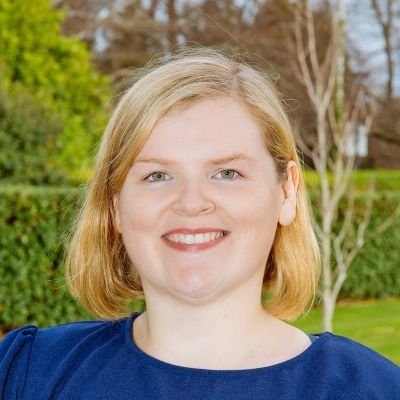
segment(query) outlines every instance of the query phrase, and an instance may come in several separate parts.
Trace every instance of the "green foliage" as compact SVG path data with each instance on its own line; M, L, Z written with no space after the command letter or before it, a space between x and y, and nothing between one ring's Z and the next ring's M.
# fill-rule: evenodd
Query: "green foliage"
M369 240L360 251L350 268L347 279L344 284L340 296L342 298L348 297L355 298L367 298L372 297L376 298L400 295L400 251L399 247L400 239L400 218L397 218L389 228L382 235L369 235ZM400 200L400 191L385 191L376 193L373 195L373 211L369 228L371 232L383 223L394 211ZM359 218L362 211L367 200L365 194L359 196L357 209ZM353 245L349 242L349 246Z
M9 182L31 184L64 184L68 175L56 162L55 158L60 150L56 143L57 136L61 133L62 128L59 116L46 104L38 104L33 97L21 85L15 84L12 91L3 84L0 93L0 182L5 183Z
M50 7L48 0L3 0L0 4L0 63L5 71L4 80L14 85L18 81L40 104L44 103L51 106L52 111L56 113L62 127L62 134L58 135L57 144L61 150L58 156L60 163L72 170L83 166L94 146L97 143L106 121L105 107L110 96L109 79L96 72L90 62L90 54L85 45L76 38L64 37L60 34L60 24L64 16Z
M349 268L347 277L338 298L360 298L396 296L400 295L400 249L398 245L400 241L400 217L395 218L382 234L374 234L375 230L383 224L388 218L392 217L400 201L400 190L386 190L384 191L371 193L360 191L354 193L354 205L353 218L350 231L343 244L343 248L345 252L351 251L357 241L357 230L363 219L367 203L372 197L372 209L371 218L365 236L365 243ZM347 210L350 206L348 197L344 196L339 203L338 218L337 222L333 229L333 235L337 236L340 231ZM321 208L319 198L319 192L314 189L309 191L317 222L321 219ZM332 265L335 265L334 251L332 247ZM398 175L393 173L394 178ZM335 268L333 268L335 277Z
M64 281L63 259L66 242L66 237L72 217L83 193L82 189L2 185L0 192L0 331L28 323L46 326L73 321L94 318L78 304L68 294ZM344 286L341 297L363 298L372 296L381 297L400 294L400 272L399 268L400 252L399 242L400 238L400 220L389 229L368 242L350 269L348 279ZM372 227L379 225L400 201L400 191L385 192L376 194L371 223ZM357 215L361 213L366 201L365 194L358 197L356 203ZM143 310L145 306L143 301L132 301L131 310ZM344 201L341 205L343 211L346 206Z
M79 191L75 189L62 189L39 187L13 186L1 186L0 204L0 330L25 324L28 322L44 326L91 317L68 295L63 278L62 260L64 249L64 236L70 220L72 211L79 198Z

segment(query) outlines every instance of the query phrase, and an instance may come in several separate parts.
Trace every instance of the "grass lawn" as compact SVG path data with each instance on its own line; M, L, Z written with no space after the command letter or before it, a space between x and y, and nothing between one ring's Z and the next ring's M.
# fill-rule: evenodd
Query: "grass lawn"
M389 299L342 303L338 304L335 312L333 328L334 334L345 336L369 347L386 357L398 365L400 365L400 298L389 298ZM308 333L322 333L321 314L321 308L317 308L312 310L309 314L297 320L292 324Z

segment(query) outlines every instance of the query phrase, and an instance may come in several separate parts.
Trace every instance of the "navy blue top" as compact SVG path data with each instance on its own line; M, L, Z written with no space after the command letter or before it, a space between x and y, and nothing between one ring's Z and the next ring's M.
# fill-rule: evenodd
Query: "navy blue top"
M41 400L52 399L67 400L81 399L158 400L220 400L313 399L389 400L400 399L400 367L368 348L347 338L326 332L321 334L304 352L289 360L270 366L240 370L211 370L185 367L171 364L157 359L142 351L132 339L133 320L140 313L134 313L130 317L114 320L83 321L39 329L31 324L9 332L0 344L0 399Z

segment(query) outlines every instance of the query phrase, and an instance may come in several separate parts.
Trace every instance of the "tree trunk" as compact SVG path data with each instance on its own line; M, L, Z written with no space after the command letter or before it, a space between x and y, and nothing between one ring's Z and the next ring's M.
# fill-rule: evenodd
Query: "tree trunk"
M323 331L333 332L333 319L335 308L335 301L331 296L330 292L328 290L324 290L323 297L323 306L324 310L322 323L323 327Z
M386 89L386 100L391 102L393 95L393 77L394 73L393 54L392 37L393 23L393 0L385 0L386 10L386 19L380 8L378 0L371 0L372 7L375 13L376 18L382 30L385 47L387 70L388 75Z
M385 48L387 59L387 66L388 76L386 92L386 98L388 102L392 101L393 93L393 77L394 73L393 62L393 53L391 41L390 36L390 30L384 34L385 38Z
M170 49L175 49L175 48L177 44L177 20L176 7L175 0L168 0L167 7L168 5L168 37L169 41Z

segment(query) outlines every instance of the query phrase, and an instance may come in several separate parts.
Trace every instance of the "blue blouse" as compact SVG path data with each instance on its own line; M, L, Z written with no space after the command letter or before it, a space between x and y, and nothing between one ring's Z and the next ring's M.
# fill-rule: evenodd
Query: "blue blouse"
M304 352L289 360L270 366L241 370L211 370L185 367L171 364L157 359L142 351L132 339L133 321L140 313L133 313L130 317L114 320L82 321L39 329L31 324L9 332L0 343L0 391L1 399L42 400L50 399L71 400L78 399L161 400L235 400L300 399L304 400L325 399L338 400L342 399L361 400L383 399L388 400L400 400L400 368L390 361L372 350L347 338L327 332L320 334Z

